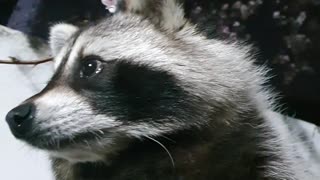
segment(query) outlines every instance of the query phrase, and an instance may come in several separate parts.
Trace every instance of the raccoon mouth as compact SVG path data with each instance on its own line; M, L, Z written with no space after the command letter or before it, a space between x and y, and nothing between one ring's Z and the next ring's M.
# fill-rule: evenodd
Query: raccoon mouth
M80 149L79 149L73 148L75 149L68 149L57 151L49 151L49 153L52 157L60 159L65 159L72 163L85 162L92 162L103 161L104 157L104 155L100 153L97 153Z
M64 136L58 137L43 136L40 134L35 134L25 139L26 142L35 147L44 150L56 151L58 150L65 149L71 146L75 145L79 145L83 144L86 145L91 141L97 141L103 137L96 135L102 132L87 132L85 133L78 134L68 137Z

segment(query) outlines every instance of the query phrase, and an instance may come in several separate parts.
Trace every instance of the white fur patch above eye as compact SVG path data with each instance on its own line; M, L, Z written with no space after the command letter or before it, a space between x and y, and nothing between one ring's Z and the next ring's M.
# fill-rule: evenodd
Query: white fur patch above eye
M49 42L52 53L55 56L59 53L62 48L71 37L77 32L79 28L73 25L69 24L65 24L61 23L62 24L57 24L51 27L50 34L50 38Z

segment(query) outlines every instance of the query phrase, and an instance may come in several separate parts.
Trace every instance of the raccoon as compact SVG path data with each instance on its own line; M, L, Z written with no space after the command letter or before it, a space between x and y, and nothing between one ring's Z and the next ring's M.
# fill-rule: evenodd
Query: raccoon
M38 94L28 99L8 113L6 119L14 136L37 148L48 152L52 160L52 167L57 180L201 180L222 179L227 180L248 179L283 179L287 180L314 179L305 167L303 162L286 127L273 112L275 106L272 93L265 87L267 69L254 64L254 57L249 46L240 43L206 39L184 17L181 1L166 0L162 1L131 0L125 1L126 11L122 11L109 18L84 28L79 28L69 24L58 24L52 27L50 35L50 46L55 57L55 73L48 85Z

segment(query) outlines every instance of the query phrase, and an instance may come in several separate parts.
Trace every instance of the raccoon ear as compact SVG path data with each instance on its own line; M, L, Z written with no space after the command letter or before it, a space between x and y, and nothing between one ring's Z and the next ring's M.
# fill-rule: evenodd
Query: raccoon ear
M168 32L174 32L179 30L183 28L188 22L185 17L185 13L183 7L183 5L180 0L125 0L124 2L125 10L131 12L135 13L140 14L150 19L154 24L159 26L162 29Z
M59 23L61 24L57 24L51 27L50 31L50 35L49 42L50 46L53 56L55 56L59 53L62 48L70 38L71 37L79 30L79 28L73 25L69 24Z

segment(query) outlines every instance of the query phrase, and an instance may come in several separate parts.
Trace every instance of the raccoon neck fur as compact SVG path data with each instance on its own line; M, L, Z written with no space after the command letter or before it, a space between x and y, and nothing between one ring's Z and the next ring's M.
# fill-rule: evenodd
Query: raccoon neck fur
M127 148L119 152L113 157L107 157L112 161L108 163L99 162L95 163L81 163L73 164L61 159L53 159L53 167L56 173L58 180L103 180L101 179L116 180L157 179L166 180L185 179L183 180L206 179L224 179L228 180L243 179L277 179L281 178L266 174L270 162L275 160L283 165L290 166L286 159L279 154L268 155L268 151L274 151L274 149L267 149L263 144L268 142L264 141L262 137L256 136L265 130L263 124L264 120L257 115L251 112L246 114L239 114L238 119L239 123L233 127L226 125L223 127L215 128L207 127L182 130L176 133L163 136L158 138L139 140L133 140ZM295 179L293 174L288 174L288 177L283 179ZM163 145L168 151L168 152L162 147ZM174 159L172 163L170 156ZM286 167L278 167L284 168L284 172Z

